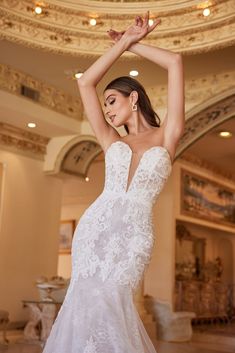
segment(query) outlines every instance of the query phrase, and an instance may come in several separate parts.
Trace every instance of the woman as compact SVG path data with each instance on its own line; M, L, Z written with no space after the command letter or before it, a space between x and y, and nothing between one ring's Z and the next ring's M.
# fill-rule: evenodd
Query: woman
M149 261L154 239L152 227L152 207L171 171L171 165L178 141L183 131L184 114L183 70L181 56L166 50L145 45L138 43L161 22L157 19L151 27L148 25L149 13L143 18L137 17L134 24L124 32L109 31L110 37L115 41L114 45L88 69L78 81L78 83L86 114L98 140L104 151L106 173L104 190L91 206L85 211L75 231L72 248L72 271L71 282L64 301L45 346L44 353L152 353L156 352L146 332L133 304L132 292L137 286ZM134 78L122 77L111 82L104 91L105 114L113 126L105 120L95 87L119 56L127 50L148 59L168 70L168 95L167 114L161 127L143 87ZM128 134L122 138L115 128L124 125Z

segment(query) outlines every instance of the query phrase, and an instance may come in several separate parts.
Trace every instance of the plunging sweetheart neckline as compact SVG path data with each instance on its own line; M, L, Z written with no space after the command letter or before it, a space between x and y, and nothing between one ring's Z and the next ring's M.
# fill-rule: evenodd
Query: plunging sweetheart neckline
M147 153L154 149L163 149L166 153L170 162L171 168L173 163L172 161L169 152L166 147L162 146L153 146L145 150L142 155L141 155L137 166L135 169L131 179L128 186L130 170L132 162L132 158L134 153L130 146L125 142L121 140L117 140L117 141L112 142L107 149L105 153L105 158L107 154L107 153L111 147L112 146L117 143L120 143L126 146L129 150L131 154L130 162L128 167L127 180L125 191L126 195L128 193L133 183L133 181L135 178L144 157Z

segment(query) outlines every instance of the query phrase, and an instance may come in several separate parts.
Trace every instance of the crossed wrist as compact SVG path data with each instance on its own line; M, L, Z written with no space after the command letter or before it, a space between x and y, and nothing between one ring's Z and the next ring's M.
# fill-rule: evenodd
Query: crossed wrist
M124 44L125 50L129 50L127 49L132 45L131 41L127 38L125 38L124 36L119 40Z

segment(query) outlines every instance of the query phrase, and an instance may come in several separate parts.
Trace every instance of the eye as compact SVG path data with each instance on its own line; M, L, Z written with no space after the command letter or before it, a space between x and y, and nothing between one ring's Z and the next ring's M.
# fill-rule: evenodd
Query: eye
M111 100L110 100L109 104L112 105L115 101L115 99Z

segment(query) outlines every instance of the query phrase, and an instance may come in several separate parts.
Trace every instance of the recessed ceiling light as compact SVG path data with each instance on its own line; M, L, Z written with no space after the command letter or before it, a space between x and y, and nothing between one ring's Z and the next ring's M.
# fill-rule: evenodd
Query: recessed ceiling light
M32 122L30 123L29 123L26 125L30 128L35 128L36 126L36 124Z
M149 19L148 21L148 25L151 26L153 25L154 21L153 19Z
M85 178L86 183L87 182L89 181L89 177L87 175Z
M221 131L220 133L219 131L219 136L224 138L228 138L232 137L232 133L228 131Z
M36 6L34 10L37 15L38 13L38 15L42 13L42 7L38 6Z
M75 78L79 79L83 74L82 72L78 72L74 74Z
M139 72L136 70L131 70L129 73L130 76L134 76L134 77L139 75Z
M209 8L205 8L203 11L203 15L206 17L210 15L210 13L211 13Z
M91 18L89 22L91 26L95 26L97 22L96 19L92 18L92 20Z

